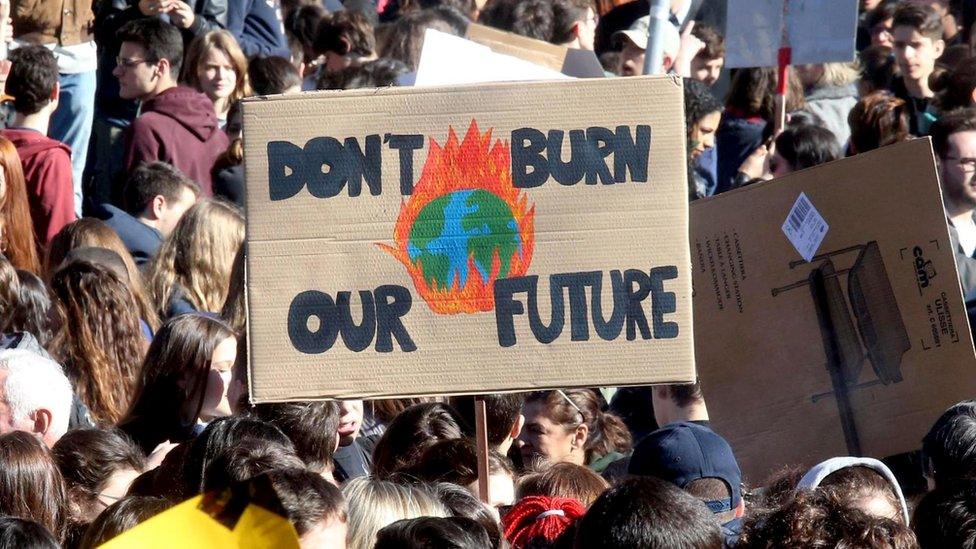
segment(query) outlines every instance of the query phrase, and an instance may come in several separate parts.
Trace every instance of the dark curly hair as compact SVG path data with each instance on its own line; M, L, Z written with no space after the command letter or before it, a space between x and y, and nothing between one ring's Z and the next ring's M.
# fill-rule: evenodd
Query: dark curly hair
M116 274L105 267L82 261L75 261L59 269L52 278L51 286L62 322L52 344L52 353L64 366L79 397L89 408L94 419L105 424L116 424L127 411L134 393L137 375L147 347L140 325L135 298L129 288Z
M707 115L716 112L722 111L722 105L714 96L709 89L707 85L700 81L689 78L683 78L684 90L686 133L690 134L692 127Z
M744 549L782 547L829 547L911 549L918 547L914 533L901 523L893 520L873 516L845 505L835 497L825 492L799 492L792 500L772 512L755 514L746 521L737 546Z

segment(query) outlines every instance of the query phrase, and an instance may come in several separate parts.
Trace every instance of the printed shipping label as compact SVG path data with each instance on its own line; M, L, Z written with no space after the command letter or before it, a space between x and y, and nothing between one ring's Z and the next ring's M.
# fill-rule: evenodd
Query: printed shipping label
M829 226L804 193L801 192L791 209L787 218L782 227L783 232L794 247L807 262L811 261L827 233Z

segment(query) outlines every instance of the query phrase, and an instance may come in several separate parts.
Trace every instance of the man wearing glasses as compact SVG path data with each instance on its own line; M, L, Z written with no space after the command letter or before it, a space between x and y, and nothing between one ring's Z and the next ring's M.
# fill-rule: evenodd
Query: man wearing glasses
M932 126L931 133L934 148L937 156L944 203L951 239L965 300L970 307L976 299L976 222L973 217L976 210L976 108L965 108L945 114Z
M119 32L121 45L116 67L113 73L119 82L121 99L136 99L141 102L140 114L131 125L125 138L124 166L129 172L145 162L161 161L172 165L199 184L205 196L212 196L211 170L217 157L227 149L230 140L219 128L212 101L205 95L189 88L177 86L177 81L183 57L183 44L180 31L174 26L153 17L127 23Z

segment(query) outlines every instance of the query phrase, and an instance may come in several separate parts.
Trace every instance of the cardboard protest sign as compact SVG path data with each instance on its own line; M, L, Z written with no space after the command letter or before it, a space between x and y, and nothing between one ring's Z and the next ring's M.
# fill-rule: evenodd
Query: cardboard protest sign
M729 0L726 32L726 68L777 66L780 46L791 48L790 63L794 65L833 62L849 62L854 60L858 2L851 0Z
M560 72L568 76L581 78L604 77L605 73L596 55L591 51L562 46L504 31L476 23L468 25L467 39L489 47L494 52L519 58Z
M811 465L828 456L866 455L880 458L919 449L922 437L946 407L976 394L976 360L947 229L936 170L928 138L891 146L691 204L691 227L697 364L714 429L730 441L745 474L758 483L775 467L790 463Z
M694 379L682 93L679 79L651 77L319 93L247 100L243 106L248 215L248 301L251 396L257 402L328 397L355 398L669 382Z

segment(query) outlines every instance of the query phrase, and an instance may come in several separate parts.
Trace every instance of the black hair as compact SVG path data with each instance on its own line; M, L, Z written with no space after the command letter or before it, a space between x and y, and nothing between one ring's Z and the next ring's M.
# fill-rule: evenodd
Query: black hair
M502 30L547 41L551 33L551 7L546 0L524 0L516 2L515 0L488 0L479 14L478 23ZM539 11L544 13L548 12L548 31L542 31L544 38L537 36L525 34L515 29L513 25L517 22L515 10L522 5L526 6L519 13L519 17L540 17L534 12Z
M52 454L65 481L70 498L81 505L95 499L110 476L117 471L128 468L142 474L146 466L146 459L140 448L127 436L119 430L81 429L67 432L52 448Z
M553 26L553 31L549 41L555 44L565 44L572 41L575 36L574 29L578 23L582 22L587 18L588 9L594 9L591 1L587 0L552 0Z
M52 534L43 526L36 522L19 518L2 516L0 520L0 549L59 549L61 546Z
M553 36L555 27L553 4L552 0L526 0L515 3L514 7L510 7L512 20L510 31L516 34L548 42ZM496 5L505 5L501 2Z
M930 460L936 485L940 486L954 482L958 479L976 477L976 400L968 400L956 404L943 413L925 436L922 443L923 454Z
M284 21L285 30L288 37L299 44L303 59L314 57L314 46L321 20L327 16L327 10L319 3L305 3L289 11Z
M265 439L249 438L234 446L227 449L210 462L204 473L202 492L212 492L225 490L235 483L245 481L255 476L275 469L292 468L302 469L306 465L297 455L293 446Z
M930 130L930 135L932 139L933 147L938 157L943 158L948 154L948 139L952 134L968 131L976 131L976 108L972 107L967 107L954 110L943 114L932 126Z
M911 27L925 37L934 41L942 39L944 31L940 16L934 9L929 6L925 6L909 3L903 3L898 6L893 15L893 19L892 28L903 26Z
M21 332L28 332L35 336L40 344L46 348L51 341L53 336L52 326L49 314L51 310L52 301L47 287L41 278L29 271L17 269L16 273L19 281L18 294L18 306L14 308L4 329L8 331Z
M638 547L662 547L675 548L718 549L723 546L723 538L720 526L715 516L702 502L672 484L653 477L637 477L626 480L602 494L579 521L574 546L580 549L593 547L620 549Z
M410 72L406 64L396 59L380 58L360 65L348 67L340 78L342 89L378 88L396 86L399 77Z
M429 28L462 37L466 32L466 24L461 25L465 17L458 11L443 5L443 7L412 11L402 16L393 24L387 41L381 51L381 56L398 60L406 64L412 70L416 70L419 63L425 32ZM453 17L445 14L453 14Z
M491 543L487 534L482 526L473 520L461 517L442 518L438 517L422 517L418 518L399 520L380 529L376 537L375 549L425 549L431 547L447 549L491 549Z
M867 92L891 89L897 72L897 66L892 49L886 46L871 46L861 51L858 55L860 70L861 86L870 88L862 91L862 97Z
M5 92L14 98L14 106L17 112L24 115L36 114L50 102L52 93L59 81L59 74L57 61L53 53L47 47L36 45L19 47L11 52L9 58L12 64L6 83Z
M775 140L776 151L791 167L795 171L823 164L838 159L841 155L837 141L833 133L820 125L806 123L788 127Z
M437 441L462 438L463 432L460 426L462 421L452 407L442 403L422 403L407 408L393 420L377 443L373 455L373 474L381 478L416 463L426 449Z
M693 127L709 114L722 111L722 105L711 92L708 86L702 82L691 78L683 78L684 96L684 107L686 126L686 132L690 133Z
M362 12L345 10L325 17L321 19L317 29L314 44L315 53L322 54L333 52L342 56L348 55L369 56L375 52L376 44L373 26Z
M302 85L302 79L297 69L289 60L275 56L253 58L248 64L248 75L251 86L256 95L269 95L280 94L291 88Z
M143 496L128 496L121 499L103 511L88 527L80 544L80 549L94 549L145 521L169 509L174 504L163 497Z
M276 426L284 432L294 444L298 456L314 471L322 471L331 467L334 450L338 443L338 429L340 417L339 406L333 401L310 402L274 403L258 404L251 412L252 416Z
M893 18L897 9L902 2L899 0L882 0L876 7L868 12L865 17L865 22L866 26L869 31L877 25L882 23L887 20Z
M447 482L462 486L466 486L478 480L478 455L477 447L474 441L470 439L455 438L437 442L429 446L415 463L406 472L422 480L429 482ZM507 458L496 451L489 449L488 458L490 474L504 473L514 477L514 470Z
M252 418L231 416L214 420L191 443L183 465L184 496L188 497L203 492L210 464L231 448L244 445L255 444L264 441L278 444L294 451L294 445L281 430L272 424Z
M322 521L337 520L344 523L347 519L346 505L340 490L319 475L303 469L288 468L269 471L256 476L255 481L267 480L275 493L289 520L294 526L299 536L303 535Z
M521 415L521 409L526 397L525 393L498 393L479 396L485 401L488 444L497 446L506 440ZM475 396L453 396L448 400L464 421L467 436L474 436L475 416Z
M967 548L976 547L976 479L958 479L927 494L919 503L915 511L912 522L920 547L925 548Z
M170 67L170 73L174 78L179 75L182 66L184 51L183 40L180 30L175 26L160 19L147 17L134 20L127 23L120 28L117 34L118 43L129 42L137 44L145 49L145 62L155 64L164 59L168 60Z
M189 189L198 197L201 193L199 185L194 181L186 176L177 168L165 162L159 161L152 161L141 164L131 171L126 180L123 189L123 202L126 212L134 216L141 214L154 198L161 195L169 202L174 202L180 199L183 189Z

